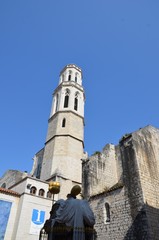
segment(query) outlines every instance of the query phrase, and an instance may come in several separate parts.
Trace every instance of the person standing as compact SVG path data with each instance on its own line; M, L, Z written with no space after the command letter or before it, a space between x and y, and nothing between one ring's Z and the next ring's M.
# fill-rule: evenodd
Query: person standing
M62 206L57 210L56 214L55 223L61 224L65 224L66 226L65 236L66 240L91 240L93 237L93 227L95 223L95 220L93 212L91 209L87 200L76 199L76 196L80 193L81 189L79 185L75 185L72 189L70 194L69 194L68 198Z

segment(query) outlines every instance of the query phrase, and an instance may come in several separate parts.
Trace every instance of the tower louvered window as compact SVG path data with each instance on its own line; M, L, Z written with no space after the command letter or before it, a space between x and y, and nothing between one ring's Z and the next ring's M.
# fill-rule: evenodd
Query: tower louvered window
M64 104L64 108L67 108L69 104L69 90L67 88L65 95Z
M69 81L71 81L71 75L69 73L68 80Z
M71 77L72 71L70 69L68 77L68 81L71 81Z

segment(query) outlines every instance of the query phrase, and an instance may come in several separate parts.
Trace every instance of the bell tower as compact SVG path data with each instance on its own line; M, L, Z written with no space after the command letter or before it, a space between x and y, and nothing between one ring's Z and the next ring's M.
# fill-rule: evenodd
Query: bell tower
M66 197L67 193L69 192L73 185L81 183L81 174L82 170L81 163L81 158L83 158L84 136L84 100L85 102L84 90L82 84L82 72L80 68L73 64L69 64L61 71L59 79L59 85L55 90L53 94L53 98L51 110L50 117L48 121L48 130L45 145L43 159L41 169L40 179L51 181L49 180L59 181L61 186L60 197Z

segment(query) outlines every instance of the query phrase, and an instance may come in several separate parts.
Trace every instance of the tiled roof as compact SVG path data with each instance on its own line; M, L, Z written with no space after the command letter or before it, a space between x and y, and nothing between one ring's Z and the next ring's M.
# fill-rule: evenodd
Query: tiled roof
M0 193L3 193L8 195L17 196L18 196L19 198L20 194L14 191L9 189L3 188L0 187Z

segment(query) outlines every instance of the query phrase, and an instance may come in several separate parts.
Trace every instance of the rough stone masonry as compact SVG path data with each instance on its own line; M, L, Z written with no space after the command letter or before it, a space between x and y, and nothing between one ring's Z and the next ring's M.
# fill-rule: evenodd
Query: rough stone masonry
M130 134L124 135L117 146L108 143L101 152L97 152L82 163L83 175L83 195L88 199L95 214L96 220L95 228L96 234L98 240L158 240L159 238L159 130L151 126L146 126L146 127Z

